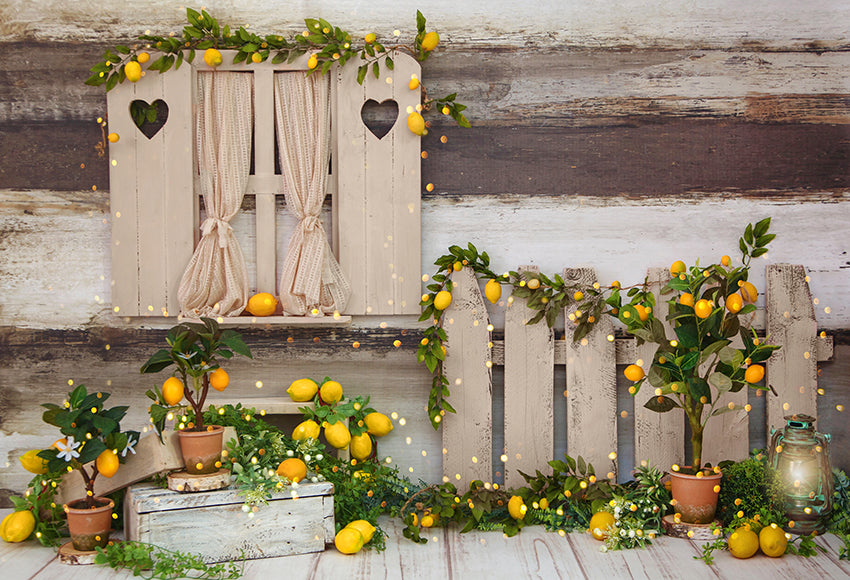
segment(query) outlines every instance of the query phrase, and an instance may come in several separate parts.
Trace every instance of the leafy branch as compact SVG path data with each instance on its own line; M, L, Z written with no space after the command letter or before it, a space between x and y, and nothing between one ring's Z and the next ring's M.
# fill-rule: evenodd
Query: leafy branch
M219 580L240 578L243 574L244 558L237 564L233 562L210 564L205 563L200 555L171 550L150 544L126 541L128 542L109 542L106 548L97 548L95 564L109 567L115 570L122 569L132 570L134 576L140 576L147 579L167 580L181 578Z

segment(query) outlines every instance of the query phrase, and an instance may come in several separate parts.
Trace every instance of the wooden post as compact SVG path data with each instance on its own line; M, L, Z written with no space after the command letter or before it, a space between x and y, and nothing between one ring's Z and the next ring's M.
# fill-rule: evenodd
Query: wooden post
M662 414L647 409L643 406L654 393L653 388L646 382L638 394L634 396L635 441L635 465L640 465L643 460L663 470L669 469L673 463L680 463L684 461L684 429L685 419L681 409ZM668 338L675 335L666 319L668 307L660 292L669 279L669 271L662 268L649 268L648 273L648 280L656 300L654 316L664 323ZM657 345L653 343L648 342L635 348L638 359L643 361L643 369L649 370Z
M768 434L770 428L782 428L785 424L783 416L793 414L806 414L817 418L817 327L812 300L803 265L770 264L766 271L767 287L765 297L767 316L767 341L781 346L766 363L766 380L778 396L768 393L767 412Z
M488 316L474 272L471 268L464 268L453 274L451 279L454 284L452 304L443 314L447 353L444 368L451 392L450 400L457 413L447 413L443 419L443 475L460 489L466 489L470 481L478 479L487 482L492 480L492 382L489 322Z
M525 298L512 298L505 313L504 384L504 402L505 476L505 486L516 487L526 484L518 470L532 474L538 469L547 473L551 472L548 463L554 456L554 427L553 404L554 372L554 341L553 334L544 321L531 325L525 324L537 312L527 307ZM539 268L531 266L519 266L518 271L538 272Z
M573 341L575 326L568 318L569 313L574 313L575 308L565 313L565 343L567 414L567 436L568 452L572 457L581 456L598 470L610 464L609 453L617 450L617 408L616 353L611 319L606 316L597 322L593 330L578 342ZM598 280L592 268L564 269L564 280L568 282L575 281L580 287L590 287Z

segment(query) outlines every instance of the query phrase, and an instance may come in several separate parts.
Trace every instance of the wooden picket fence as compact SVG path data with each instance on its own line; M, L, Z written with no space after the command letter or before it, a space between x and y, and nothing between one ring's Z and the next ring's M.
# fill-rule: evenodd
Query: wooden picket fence
M520 297L508 302L505 318L504 341L492 341L488 315L477 280L468 267L453 275L453 302L443 315L448 338L444 370L452 391L451 402L458 414L446 414L443 423L443 479L465 487L471 480L493 481L493 394L492 366L504 364L504 448L501 455L508 487L525 483L518 471L529 473L548 470L547 462L554 458L554 422L566 421L566 441L570 456L580 456L599 468L612 464L608 454L625 450L618 442L618 405L617 366L651 361L657 345L650 343L638 346L632 338L615 338L611 318L602 319L592 332L578 342L572 342L573 326L567 322L564 340L557 340L545 323L525 324L535 313ZM802 413L817 417L817 363L832 357L832 338L818 334L812 300L803 265L774 264L766 267L765 308L755 312L754 325L768 335L772 343L782 346L766 363L766 381L777 395L767 394L766 420L768 428L784 426L784 415ZM653 390L645 387L634 398L634 466L644 461L664 469L685 459L685 419L683 413L658 414L643 407ZM750 416L744 411L716 416L705 430L704 460L713 463L723 459L744 459L749 453ZM656 301L655 315L663 321L667 314L666 298L658 295L669 277L668 270L653 268L647 273ZM589 286L597 280L593 268L565 269L563 279ZM567 402L566 417L554 417L553 394L562 390ZM728 395L725 400L741 408L747 405L748 388ZM566 382L555 390L555 365L566 365ZM665 322L670 337L673 329ZM519 271L532 269L521 265Z

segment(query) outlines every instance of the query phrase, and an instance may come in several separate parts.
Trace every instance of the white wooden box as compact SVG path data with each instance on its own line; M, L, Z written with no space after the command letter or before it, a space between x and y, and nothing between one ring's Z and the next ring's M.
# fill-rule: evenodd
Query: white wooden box
M242 508L244 499L233 489L190 494L183 494L168 490L151 483L136 484L128 488L124 507L125 523L125 537L129 540L151 543L169 549L200 554L207 563L231 560L265 558L323 551L326 543L332 543L334 536L333 485L326 482L300 485L275 495L251 517Z

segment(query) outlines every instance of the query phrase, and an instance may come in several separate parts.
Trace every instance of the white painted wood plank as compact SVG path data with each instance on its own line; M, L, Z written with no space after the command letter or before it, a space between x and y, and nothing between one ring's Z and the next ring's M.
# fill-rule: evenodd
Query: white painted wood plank
M568 319L565 323L566 385L567 407L567 450L572 457L581 456L598 470L600 476L606 472L603 468L610 465L609 453L617 450L617 392L615 343L608 340L608 336L613 334L613 326L609 316L603 316L592 331L578 342L573 341L575 327ZM575 281L579 287L588 288L598 281L593 268L564 269L564 280L568 283ZM571 308L570 313L577 309Z
M393 267L388 280L394 287L394 314L416 314L420 312L419 301L421 290L420 281L421 271L421 210L420 206L421 178L421 138L408 130L406 126L407 108L415 108L420 102L420 88L410 91L408 84L414 74L421 79L421 69L418 61L405 53L395 52L392 56L394 60L393 83L393 97L398 104L399 114L394 128L386 138L393 136L393 189L392 193L393 221Z
M548 464L554 457L554 424L553 401L554 373L554 342L553 333L543 321L533 325L525 324L537 311L528 308L526 298L515 298L509 303L505 313L504 430L505 447L503 452L507 457L505 468L505 485L510 488L524 485L525 481L518 471L533 475L538 469L546 473L552 473ZM519 265L518 272L535 272L536 268Z
M322 551L325 547L325 542L323 497L302 497L283 501L271 501L268 505L260 507L257 512L242 512L242 504L219 505L140 514L138 530L128 530L129 539L152 543L168 549L192 552L200 555L208 562L213 562L238 559L242 554L249 559Z
M137 129L128 110L135 93L135 85L123 82L107 94L107 106L112 115L108 120L108 131L119 134L119 142L108 145L108 156L111 161L109 166L110 178L110 200L109 207L111 231L111 301L118 314L130 316L140 316L138 289L138 223L137 210L136 155L137 141L146 139Z
M56 559L56 553L34 541L18 543L0 542L0 562L3 566L3 572L10 580L14 578L31 578L51 561ZM15 510L8 508L0 509L0 521Z
M193 99L195 76L192 67L184 66L162 77L164 99L169 109L168 121L161 131L164 135L164 158L167 168L167 178L163 188L164 196L164 233L162 242L165 264L165 283L164 308L173 315L179 312L178 289L181 279L194 251L195 222L198 218L196 207L197 195L194 191L194 173L195 153ZM149 169L143 167L136 170L145 172ZM161 309L154 314L162 314Z
M782 428L785 424L783 416L793 414L806 414L817 418L817 379L816 342L817 328L811 294L805 279L805 270L803 266L786 264L770 264L767 269L767 291L765 295L767 314L767 332L770 342L783 346L773 353L766 366L766 381L776 392L778 396L768 395L767 408L767 428Z
M492 383L491 368L486 364L490 359L488 344L491 333L487 330L489 318L472 268L464 268L452 275L451 279L454 284L452 305L443 313L444 326L448 339L445 344L447 352L444 368L451 392L450 402L458 413L446 413L442 420L443 458L443 475L460 489L467 489L470 481L478 479L487 482L492 480Z
M165 295L166 277L165 217L169 210L166 185L172 171L182 172L187 166L175 163L167 157L166 144L170 128L168 122L150 139L144 136L137 139L136 156L136 166L139 257L139 300L142 315L161 314L164 308L167 312ZM151 74L136 84L135 98L151 104L156 100L165 98L163 86L165 75Z
M682 463L684 459L684 414L677 410L663 414L646 409L644 405L654 394L654 389L646 382L638 394L634 396L635 446L635 466L645 460L663 470L667 469L674 463ZM669 271L662 268L649 268L647 276L657 303L653 315L664 323L667 337L676 336L666 319L669 307L659 293L669 279ZM635 348L638 359L643 361L643 369L648 371L657 347L656 343L646 343Z
M128 499L134 511L141 514L157 512L180 510L192 510L198 508L222 506L236 506L241 507L245 500L236 489L226 489L210 491L202 493L183 494L162 488L152 483L134 484L129 490ZM333 495L333 484L326 482L306 483L296 487L288 486L280 492L272 494L269 502L280 503L297 502L309 498Z
M353 290L344 314L366 314L366 232L367 226L366 203L365 150L368 131L361 119L360 110L366 99L366 88L356 82L357 68L348 66L340 71L337 89L337 107L334 119L337 127L338 151L334 167L338 189L335 203L339 218L335 228L339 233L338 254L340 265Z
M366 314L392 314L394 310L394 286L391 276L395 267L395 255L394 246L397 241L395 228L393 207L395 191L396 138L403 130L407 130L406 125L397 120L390 132L379 140L370 130L365 131L364 151L365 187L363 194L366 200L366 251L365 255L366 295ZM363 84L367 100L371 99L380 104L394 98L393 84L386 82L389 77L383 74L380 79L375 79L371 72L366 77ZM360 112L350 111L349 115ZM341 235L347 234L343 229Z
M272 187L276 184L274 152L275 146L274 70L268 67L254 70L254 175ZM276 244L275 195L283 190L270 188L256 195L256 292L268 292L276 296Z

